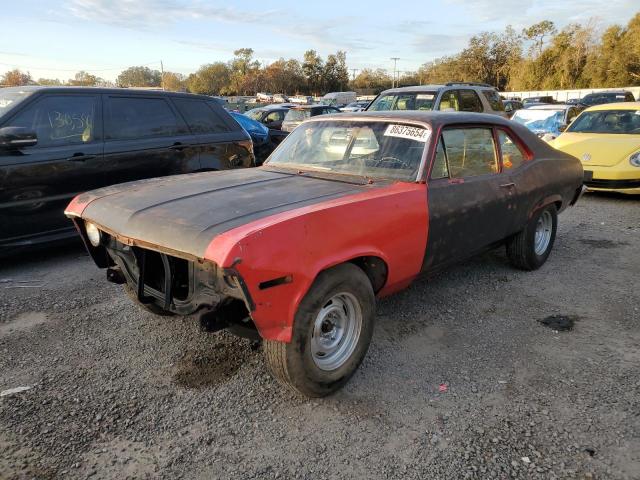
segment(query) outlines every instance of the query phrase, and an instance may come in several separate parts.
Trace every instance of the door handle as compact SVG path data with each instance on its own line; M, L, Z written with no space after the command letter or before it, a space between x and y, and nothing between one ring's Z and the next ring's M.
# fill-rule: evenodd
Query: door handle
M95 159L97 155L94 155L90 154L86 155L82 153L74 153L71 157L67 158L67 160L77 162L83 162L89 160Z
M515 186L515 183L511 182L509 183L501 184L500 187L503 188L510 188Z

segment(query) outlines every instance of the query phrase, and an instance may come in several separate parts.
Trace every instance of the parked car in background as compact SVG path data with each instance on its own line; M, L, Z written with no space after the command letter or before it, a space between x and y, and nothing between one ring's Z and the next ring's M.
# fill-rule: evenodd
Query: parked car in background
M263 102L270 103L274 101L274 95L270 93L258 92L256 95L256 101L259 102Z
M311 96L305 96L300 95L296 96L290 97L290 102L297 104L312 104L313 102L313 97Z
M557 103L555 99L551 96L535 96L526 98L522 101L524 108L528 108L533 105L540 104L553 104Z
M600 104L584 110L562 134L552 141L551 145L561 151L571 154L581 161L584 169L584 184L591 190L613 191L631 194L640 194L640 104L635 102Z
M514 121L523 125L544 140L549 141L557 137L578 115L582 109L576 106L562 104L550 105L545 104L543 105L535 105L525 109L518 110L511 118Z
M356 101L357 97L356 92L329 92L322 97L320 103L331 106L339 108Z
M283 94L274 94L273 97L273 102L276 103L286 103L290 101L289 97Z
M238 122L251 137L253 144L253 149L255 157L255 163L259 166L266 160L281 139L280 135L276 135L277 139L275 142L270 135L271 130L262 124L244 115L237 112L230 112L231 116Z
M565 103L568 105L578 105L581 103L581 99L579 98L571 98L573 99L568 99Z
M444 85L432 85L405 87L391 89L381 92L371 103L365 111L388 111L399 110L403 111L412 110L426 111L435 110L486 113L494 114L507 117L501 97L495 88L485 84L471 83L448 83Z
M107 280L123 285L139 305L155 313L186 315L196 313L202 325L213 331L222 329L262 340L266 363L281 382L309 397L323 397L342 387L361 364L371 342L375 318L376 299L404 289L420 274L431 274L486 250L506 244L507 257L516 268L534 271L547 261L555 240L559 213L577 201L582 190L582 168L578 159L551 148L525 128L495 115L421 112L350 113L309 119L289 136L261 168L186 176L177 181L158 179L89 192L74 199L65 212L73 220L97 266L107 271Z
M597 92L585 95L579 102L586 107L588 107L603 104L625 102L633 102L636 100L631 92L623 90L613 90L611 91L607 91Z
M325 105L310 105L308 106L297 106L290 109L289 110L286 115L282 125L282 130L286 132L292 132L299 124L308 119L316 116L337 113L342 113L337 108Z
M370 101L358 101L350 103L344 107L343 107L339 109L343 112L355 112L364 111L366 108L370 103Z
M64 206L79 192L114 184L147 178L194 172L255 166L251 140L247 134L214 99L204 96L156 91L71 87L17 87L0 89L0 230L0 250L67 238L74 233L63 213Z
M246 111L244 114L250 118L266 126L267 128L275 130L281 130L283 120L291 105L270 105L268 106L260 107Z
M503 100L504 110L507 115L511 118L516 111L521 109L524 107L521 101L517 100Z

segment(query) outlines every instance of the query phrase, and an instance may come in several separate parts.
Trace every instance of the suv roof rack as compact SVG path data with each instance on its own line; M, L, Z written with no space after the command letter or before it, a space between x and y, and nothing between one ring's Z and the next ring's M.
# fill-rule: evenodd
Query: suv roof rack
M485 83L471 82L449 82L444 85L446 86L454 86L461 85L472 86L485 87L496 88L491 85Z

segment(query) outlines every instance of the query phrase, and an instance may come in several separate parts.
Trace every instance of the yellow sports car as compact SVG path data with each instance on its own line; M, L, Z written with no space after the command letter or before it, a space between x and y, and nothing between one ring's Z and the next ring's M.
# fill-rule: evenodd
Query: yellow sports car
M560 136L550 142L553 147L577 157L582 163L584 172L584 184L591 190L615 191L623 193L640 194L640 102L626 102L594 106L583 111Z

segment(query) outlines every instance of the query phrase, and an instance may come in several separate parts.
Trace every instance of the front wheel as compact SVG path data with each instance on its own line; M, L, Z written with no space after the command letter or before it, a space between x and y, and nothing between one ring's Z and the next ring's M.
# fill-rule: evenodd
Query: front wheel
M375 312L375 298L369 278L360 268L352 264L342 264L320 274L301 303L296 313L291 343L265 341L263 346L266 361L275 377L283 384L309 397L322 397L334 392L346 383L358 367L366 354L372 337Z
M506 245L507 255L511 263L516 267L525 270L531 271L539 268L544 264L551 252L555 239L557 228L557 211L555 205L548 205L534 214L525 228L508 240Z

